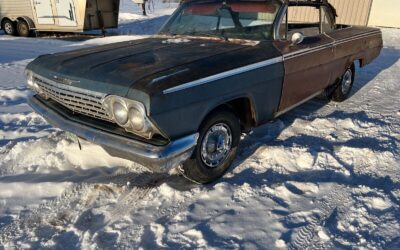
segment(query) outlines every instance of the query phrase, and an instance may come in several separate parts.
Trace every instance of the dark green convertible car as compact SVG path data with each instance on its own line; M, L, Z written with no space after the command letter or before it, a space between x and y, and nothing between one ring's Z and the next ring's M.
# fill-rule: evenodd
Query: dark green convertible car
M302 103L322 93L336 101L344 101L349 95L354 81L355 63L365 66L380 54L382 46L382 36L379 29L335 24L337 12L326 0L187 0L182 3L157 35L149 38L54 54L41 56L28 65L26 72L28 84L36 93L30 100L30 105L51 124L102 146L109 154L137 162L154 171L167 171L177 166L187 178L199 183L207 183L219 177L227 170L234 159L241 135L275 118ZM306 20L299 20L298 9L307 10L310 18Z

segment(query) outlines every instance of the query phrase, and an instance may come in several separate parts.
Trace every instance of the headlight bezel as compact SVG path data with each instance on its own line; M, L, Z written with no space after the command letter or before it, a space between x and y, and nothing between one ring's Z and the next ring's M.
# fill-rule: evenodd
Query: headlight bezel
M167 138L157 127L151 120L148 115L147 111L145 107L141 102L125 98L115 95L108 95L103 98L101 103L103 107L107 113L111 121L115 123L119 126L125 129L126 131L147 139L152 139L154 135L158 134L165 138ZM27 86L36 93L43 97L47 99L47 98L39 85L35 81L35 74L32 70L26 69L24 73L27 81ZM114 102L118 102L124 108L126 115L126 122L123 122L115 117L114 106ZM133 113L137 116L136 117L132 117L131 109L137 110ZM135 118L137 123L136 125L132 119Z
M35 74L32 70L26 69L24 73L25 73L25 75L28 87L33 91L38 94L42 97L46 99L48 98L44 92L35 80Z
M113 122L117 124L128 132L132 133L150 140L155 134L162 134L159 129L155 126L149 118L147 114L146 109L142 103L134 100L129 99L114 95L107 95L102 101L103 107L107 112ZM124 124L118 122L115 116L114 105L115 102L117 102L122 105L123 105L127 113L127 122ZM140 126L140 130L133 124L131 114L131 109L135 109L143 122L143 126Z
M32 88L34 88L33 72L30 70L26 69L24 73L25 73L25 77L27 81L27 85Z

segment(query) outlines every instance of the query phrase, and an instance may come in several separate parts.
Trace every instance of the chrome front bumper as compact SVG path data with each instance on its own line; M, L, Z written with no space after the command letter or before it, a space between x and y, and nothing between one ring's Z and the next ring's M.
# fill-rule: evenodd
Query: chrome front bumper
M66 131L73 133L80 137L103 147L110 155L130 160L138 163L156 172L167 172L172 168L177 166L189 158L192 154L198 139L198 133L190 135L171 142L165 146L156 146L138 141L118 135L107 132L81 124L71 120L55 111L33 95L28 101L29 105L52 125Z

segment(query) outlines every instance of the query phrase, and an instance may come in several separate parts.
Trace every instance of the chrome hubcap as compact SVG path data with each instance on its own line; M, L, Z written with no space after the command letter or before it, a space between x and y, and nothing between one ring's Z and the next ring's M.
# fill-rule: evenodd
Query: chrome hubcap
M346 95L349 91L351 87L352 81L352 77L353 73L352 73L351 69L348 69L344 75L342 81L341 87L342 89L342 93Z
M11 34L12 32L12 25L11 24L7 22L6 24L5 22L4 28L7 34Z
M227 157L232 147L232 134L229 126L223 123L219 123L212 126L207 132L202 142L201 147L201 158L204 164L212 168L218 167Z

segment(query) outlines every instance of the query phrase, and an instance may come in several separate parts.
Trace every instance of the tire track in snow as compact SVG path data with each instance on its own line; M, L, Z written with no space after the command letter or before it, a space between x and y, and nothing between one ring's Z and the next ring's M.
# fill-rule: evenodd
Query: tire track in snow
M340 210L339 208L348 206L346 205L350 203L350 193L349 196L345 188L339 188L339 187L335 189L322 199L317 201L317 207L320 211L319 216L313 215L308 224L296 230L295 236L288 246L288 249L294 250L313 249L333 249L335 248L330 240L325 242L317 235L320 231L325 225L326 223L333 214Z
M73 227L79 230L80 238L88 237L87 233L89 232L90 238L94 236L99 232L116 221L131 213L141 206L141 202L147 199L148 194L164 183L179 180L187 181L182 177L173 175L159 175L146 172L142 173L129 172L117 174L112 176L102 176L97 178L91 179L89 183L74 184L74 186L68 189L59 197L54 200L41 204L38 208L26 214L21 213L17 220L3 228L0 233L0 245L10 245L18 244L20 239L25 243L29 242L34 245L38 237L40 238L39 242L46 242L52 239L43 236L45 231L54 238L56 236L63 233L63 229ZM156 220L163 217L171 217L186 209L186 204L194 200L194 196L181 202L169 204L169 207L164 207L151 216ZM107 211L107 220L102 220L103 218L94 216L92 209L98 207L107 206L100 200L107 200L107 196L114 197L115 201ZM129 233L140 238L142 231L144 225L131 225L134 231ZM31 232L34 232L33 237Z
M95 222L87 218L83 221L78 221L86 212L90 210L97 201L100 196L114 195L120 192L119 195L132 198L137 196L137 200L143 198L146 193L141 191L144 189L134 188L125 190L121 184L125 182L130 178L131 174L118 174L113 176L103 176L89 181L93 183L85 183L75 184L70 188L64 191L62 195L54 200L41 204L38 208L26 214L23 213L19 214L19 218L12 223L1 230L1 234L0 241L1 245L18 242L19 239L24 239L25 242L33 243L35 237L38 237L44 229L50 227L53 235L60 233L60 229L67 227L74 226L84 230L88 230L92 229ZM30 238L30 232L35 232L33 239ZM43 237L40 241L46 241ZM113 184L102 184L107 182Z

